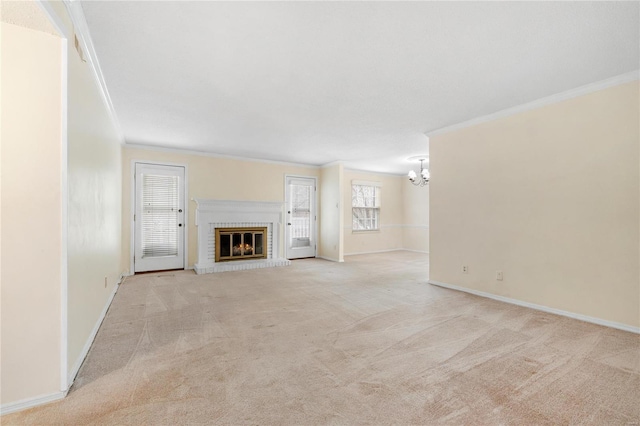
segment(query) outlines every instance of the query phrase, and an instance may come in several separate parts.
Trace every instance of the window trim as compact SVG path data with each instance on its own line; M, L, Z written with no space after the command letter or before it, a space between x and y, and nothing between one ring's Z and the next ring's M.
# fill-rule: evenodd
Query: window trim
M352 233L379 233L382 227L381 220L382 205L381 200L381 190L382 186L381 182L374 181L356 180L352 180L351 183L351 210L352 214L351 221L351 229ZM377 207L357 207L353 205L353 187L357 185L358 186L366 186L378 188L380 190L377 202ZM356 208L360 209L365 208L375 210L377 210L377 227L373 229L355 229L353 226L354 217L353 215Z

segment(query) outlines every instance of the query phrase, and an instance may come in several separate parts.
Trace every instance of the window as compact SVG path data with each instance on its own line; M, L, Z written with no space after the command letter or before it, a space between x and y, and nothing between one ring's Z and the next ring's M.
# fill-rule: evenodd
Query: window
M381 188L379 183L375 182L370 182L352 181L352 231L371 231L380 229L380 192Z
M313 187L309 185L303 185L291 184L290 190L291 204L291 227L290 231L291 247L310 247L311 225L311 196Z

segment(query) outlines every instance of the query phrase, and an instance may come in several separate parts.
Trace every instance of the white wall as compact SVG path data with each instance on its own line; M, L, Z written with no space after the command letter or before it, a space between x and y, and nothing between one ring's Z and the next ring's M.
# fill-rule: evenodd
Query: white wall
M319 241L320 245L318 251L320 257L340 262L344 262L344 217L342 207L343 202L344 180L344 172L342 164L335 164L335 165L324 167L320 170L320 219L319 228L320 236Z
M122 174L121 143L117 130L111 119L89 62L83 62L76 51L72 36L68 41L68 165L67 169L68 189L68 371L70 381L83 361L103 313L123 271L120 266L121 252L121 211ZM74 28L64 8L58 7L57 12L69 30Z
M2 22L1 27L1 135L1 285L1 404L5 406L25 399L50 395L60 391L61 338L61 208L61 40L54 35Z
M34 2L17 2L4 9L25 25L44 25L44 29L37 31L2 23L2 163L3 167L2 196L2 260L5 267L2 271L2 410L11 410L50 398L61 397L82 362L120 276L121 240L121 150L119 138L89 64L80 60L73 45L73 26L62 2L50 2L47 6L62 29L72 35L65 41L47 33L52 31L51 19ZM64 114L63 105L67 105L68 117Z
M639 222L639 153L640 137L639 84L635 81L508 117L445 134L433 136L430 140L431 175L430 190L430 279L635 327L640 326ZM496 281L496 270L504 271L504 281ZM462 274L462 265L469 265L469 274Z

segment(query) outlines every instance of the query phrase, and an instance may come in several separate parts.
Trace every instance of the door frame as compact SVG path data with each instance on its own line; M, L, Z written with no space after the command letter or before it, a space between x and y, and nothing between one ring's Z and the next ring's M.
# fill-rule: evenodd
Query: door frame
M165 162L131 159L130 164L130 209L129 213L130 217L130 264L129 275L135 275L135 267L134 263L135 253L135 224L134 217L136 209L136 189L135 185L136 165L139 164L155 166L165 166L184 167L183 199L184 203L184 233L183 265L185 270L190 269L188 265L188 236L189 230L188 226L189 222L188 193L188 165L183 163Z
M287 227L286 223L287 217L287 178L298 178L311 179L314 181L315 195L314 206L316 219L314 228L315 240L314 257L318 258L319 232L318 222L319 210L319 205L318 176L309 176L293 174L284 174L284 205L283 216L285 219L284 225L283 242L284 257L287 258L287 249L288 245L287 236Z

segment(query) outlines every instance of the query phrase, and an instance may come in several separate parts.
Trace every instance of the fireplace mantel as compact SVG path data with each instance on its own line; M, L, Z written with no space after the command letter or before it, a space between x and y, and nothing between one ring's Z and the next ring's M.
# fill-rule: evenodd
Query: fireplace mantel
M197 227L198 243L198 260L194 267L197 274L290 265L290 261L280 257L280 234L282 226L284 204L279 202L239 201L227 200L194 199L197 205L195 222ZM267 259L227 262L215 262L215 229L219 227L249 227L251 226L266 226L268 230L268 239L269 243Z

